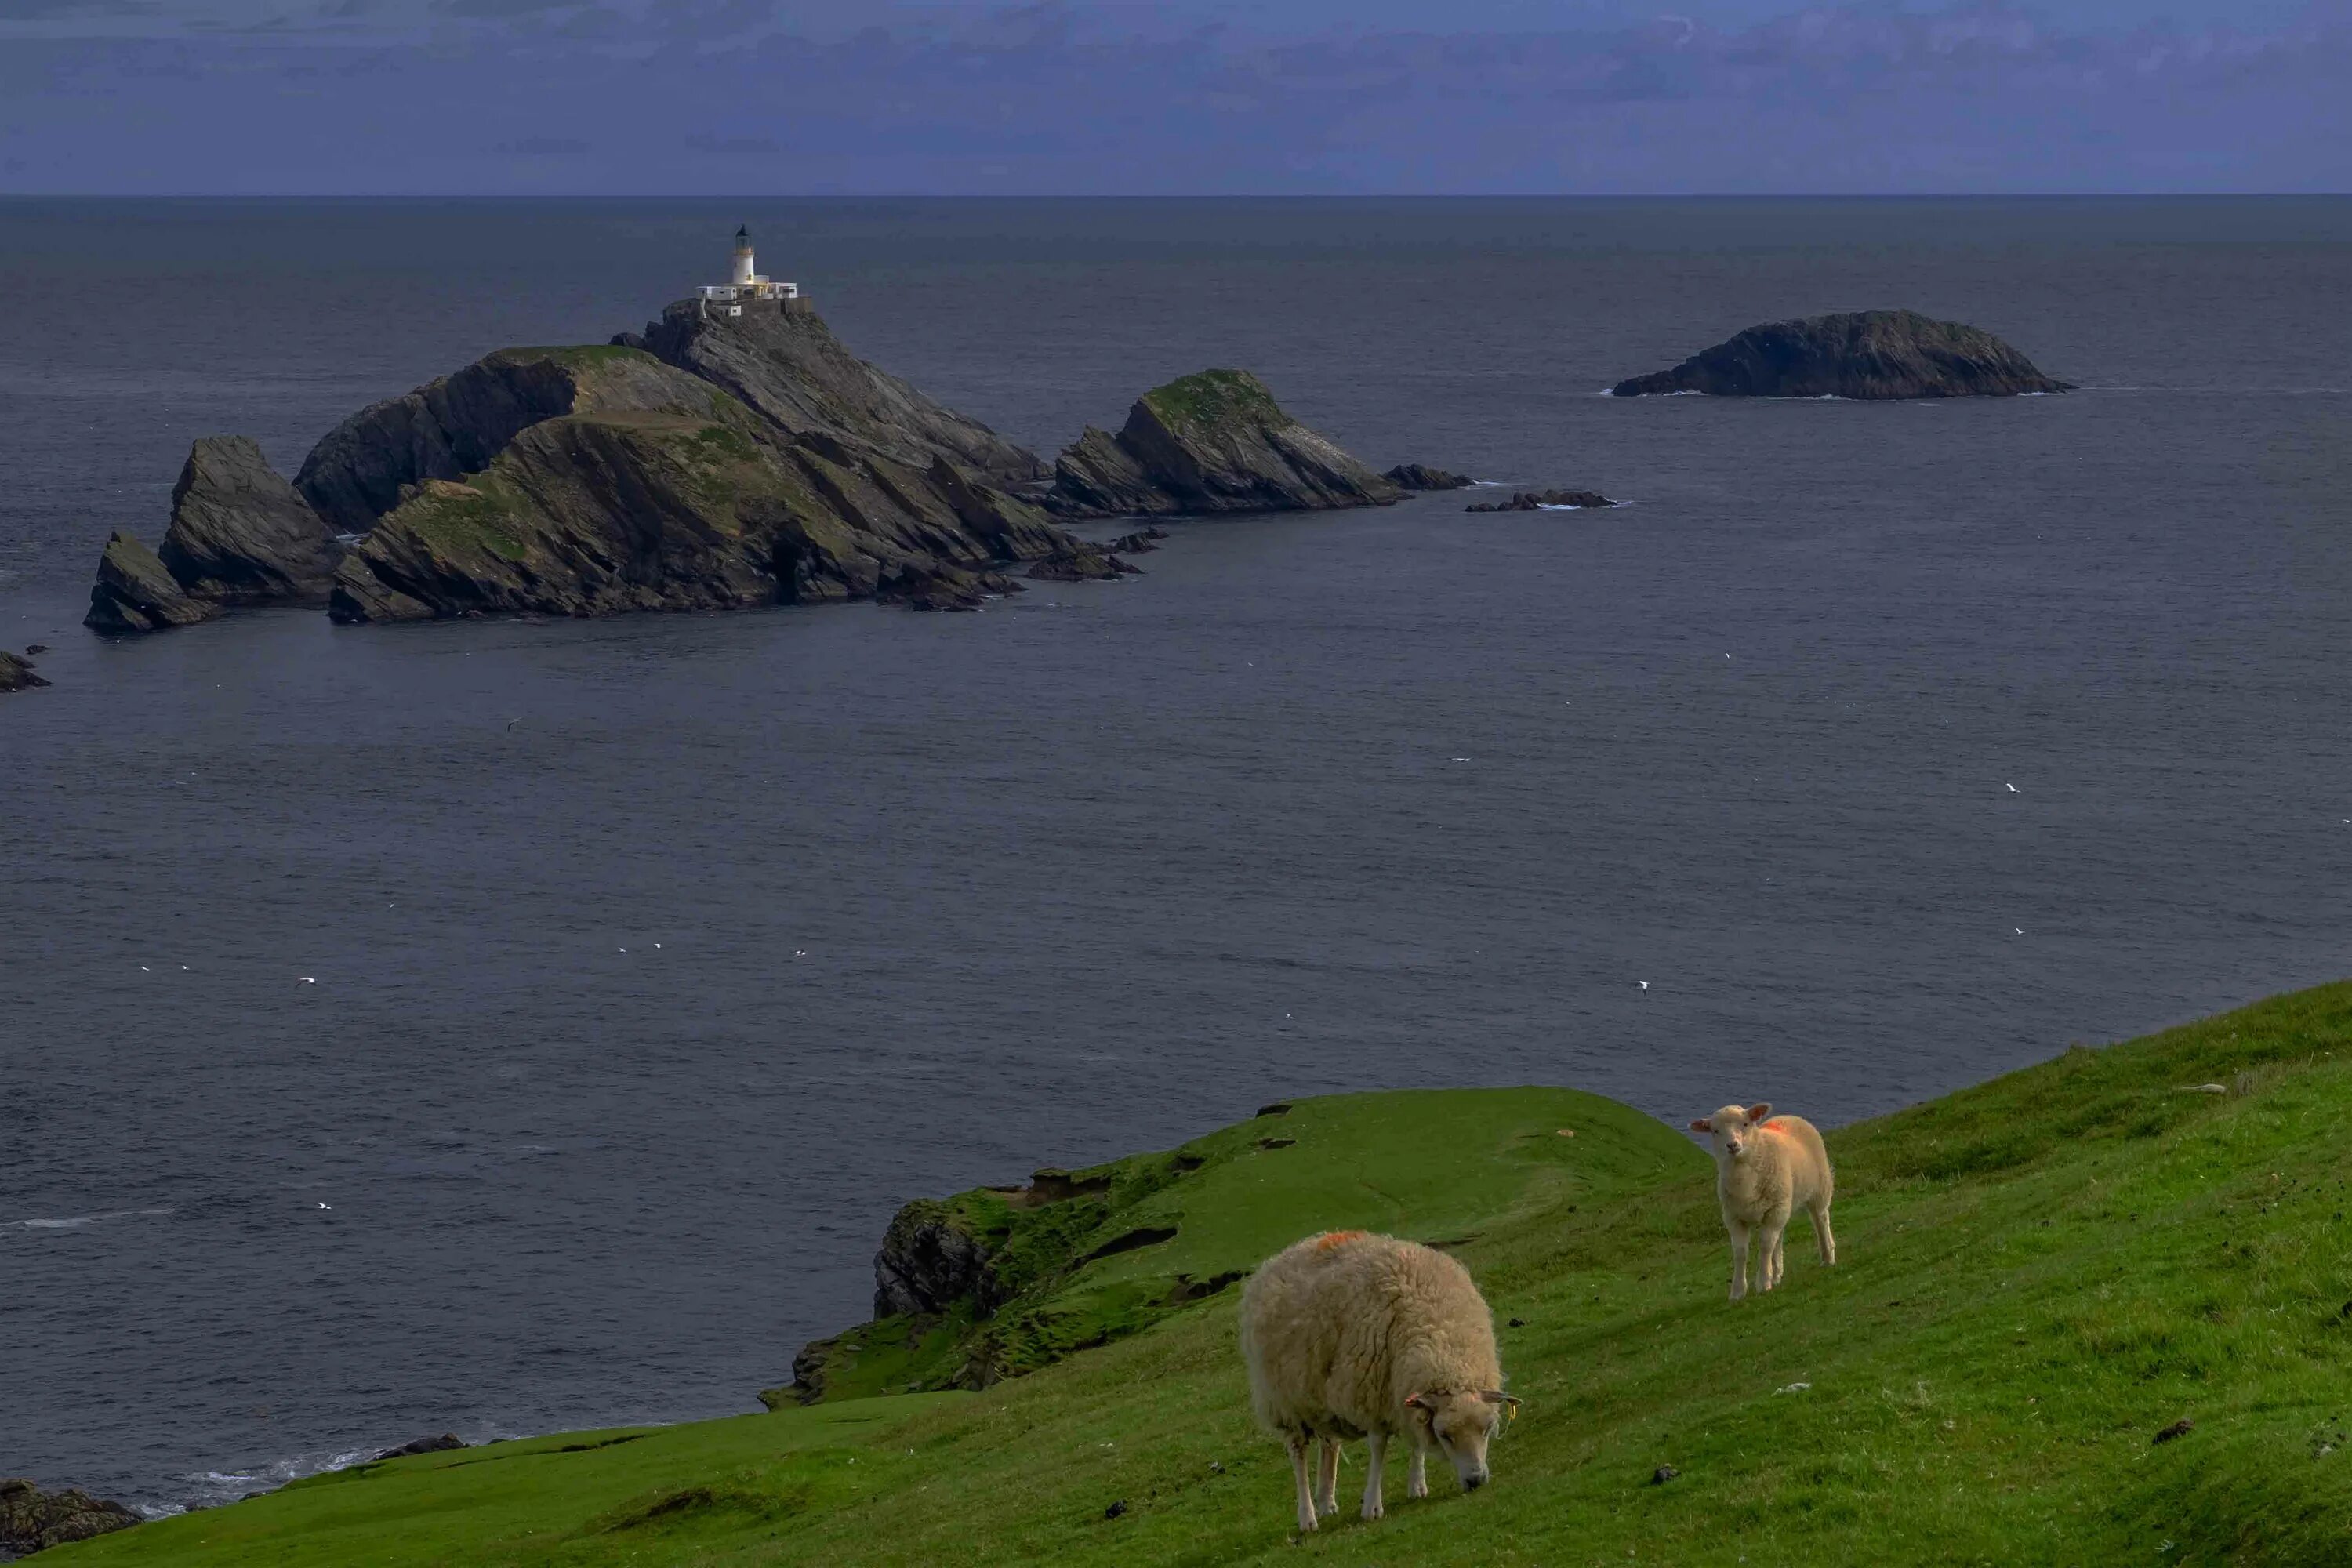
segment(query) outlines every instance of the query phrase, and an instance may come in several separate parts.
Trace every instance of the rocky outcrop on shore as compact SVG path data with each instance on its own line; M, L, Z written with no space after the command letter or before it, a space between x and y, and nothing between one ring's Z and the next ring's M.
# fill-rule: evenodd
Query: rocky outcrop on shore
M1474 486L1477 481L1466 476L1417 463L1398 465L1386 471L1383 477L1402 489L1409 491L1430 491L1455 489Z
M1939 321L1911 310L1869 310L1772 322L1752 327L1666 371L1622 381L1611 390L1620 398L1689 392L1727 396L1881 400L2058 393L2073 390L2073 384L2046 376L2025 356L1990 333L1961 323Z
M0 1479L0 1558L27 1556L55 1546L85 1540L140 1523L140 1516L127 1507L73 1488L45 1494L27 1479Z
M10 693L47 686L49 682L37 674L30 659L5 650L0 650L0 693Z
M1092 517L1276 510L1312 510L1391 504L1402 497L1402 489L1286 413L1261 381L1246 371L1212 370L1188 375L1143 395L1117 435L1089 426L1058 458L1046 505L1062 516Z
M750 310L741 318L706 313L696 300L675 302L635 340L658 359L730 393L785 435L826 434L847 437L902 466L921 468L940 458L997 486L1041 479L1046 471L1036 456L849 353L813 310Z
M1577 490L1549 489L1536 492L1516 492L1505 500L1472 504L1465 508L1465 512L1479 513L1516 512L1569 509L1573 510L1612 507L1618 503L1597 492Z

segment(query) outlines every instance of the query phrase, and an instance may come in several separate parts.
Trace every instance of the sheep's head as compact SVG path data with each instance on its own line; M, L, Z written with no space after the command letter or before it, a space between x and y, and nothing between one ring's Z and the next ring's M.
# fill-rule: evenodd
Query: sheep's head
M1465 1490L1475 1490L1490 1478L1486 1451L1506 1416L1515 1414L1521 1401L1497 1390L1450 1391L1439 1389L1412 1394L1403 1402L1415 1422L1424 1445L1436 1447L1453 1465Z
M1750 1145L1754 1130L1770 1116L1772 1108L1769 1101L1743 1107L1735 1104L1723 1107L1711 1117L1694 1120L1687 1124L1693 1131L1710 1133L1715 1152L1718 1160L1738 1160L1746 1154Z

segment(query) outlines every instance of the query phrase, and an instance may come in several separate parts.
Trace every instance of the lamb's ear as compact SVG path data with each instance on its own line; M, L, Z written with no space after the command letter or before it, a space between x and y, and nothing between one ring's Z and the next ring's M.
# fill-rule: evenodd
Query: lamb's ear
M1497 1390L1484 1390L1479 1393L1478 1397L1488 1404L1497 1404L1506 1405L1514 1411L1523 1403L1520 1399Z
M1406 1406L1426 1409L1434 1409L1434 1401L1444 1395L1444 1390L1432 1390L1426 1392L1409 1394L1402 1402Z
M1691 1131L1700 1132L1711 1132L1713 1129L1711 1120L1706 1118L1702 1118L1690 1121L1688 1126Z
M1750 1121L1759 1122L1769 1117L1773 1111L1770 1102L1760 1102L1748 1108L1747 1114Z

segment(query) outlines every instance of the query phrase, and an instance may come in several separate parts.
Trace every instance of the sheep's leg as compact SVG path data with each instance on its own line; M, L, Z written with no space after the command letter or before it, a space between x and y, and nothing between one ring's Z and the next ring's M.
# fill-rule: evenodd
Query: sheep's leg
M1293 1465L1297 1496L1297 1527L1303 1533L1317 1530L1317 1518L1310 1481L1307 1453L1309 1439L1306 1433L1293 1433L1287 1439Z
M1741 1300L1747 1293L1749 1238L1748 1226L1732 1221L1727 1225L1732 1255L1732 1268L1729 1299L1734 1301Z
M1324 1516L1332 1516L1337 1512L1336 1492L1338 1473L1341 1464L1342 1446L1338 1439L1327 1436L1322 1439L1319 1459L1316 1503L1318 1513Z
M1834 1265L1836 1260L1836 1247L1830 1221L1830 1205L1826 1199L1813 1205L1810 1210L1822 1262L1825 1265Z
M1361 1517L1367 1521L1378 1520L1384 1514L1383 1489L1383 1464L1385 1436L1374 1431L1367 1436L1369 1455L1368 1470L1361 1509Z
M1426 1451L1417 1441L1412 1447L1408 1469L1408 1498L1423 1499L1429 1496L1425 1472Z
M1760 1236L1760 1256L1758 1266L1760 1290L1769 1292L1779 1284L1781 1273L1782 1238L1787 1222L1786 1215L1776 1215L1767 1220Z

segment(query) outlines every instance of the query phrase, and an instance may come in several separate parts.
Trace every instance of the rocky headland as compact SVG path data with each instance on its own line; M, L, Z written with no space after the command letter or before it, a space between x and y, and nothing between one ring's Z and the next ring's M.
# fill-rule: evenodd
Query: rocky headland
M1117 434L1089 426L1057 459L1045 502L1050 510L1066 517L1106 517L1326 509L1392 504L1404 490L1285 412L1264 384L1249 372L1219 369L1190 374L1142 395Z
M1669 370L1621 381L1611 391L1621 397L1690 393L1726 396L1877 400L2058 393L2073 390L2073 384L2046 376L2024 355L1990 333L1961 323L1940 321L1911 310L1869 310L1772 322L1751 327Z
M85 1540L139 1523L141 1516L121 1504L94 1497L76 1488L46 1494L26 1479L0 1479L0 1559L27 1556L48 1548Z
M11 693L47 686L50 683L36 673L30 658L0 649L0 693Z
M1505 500L1472 504L1465 508L1466 512L1486 513L1531 511L1549 510L1576 510L1613 507L1618 503L1598 492L1577 490L1548 489L1535 492L1516 492Z

